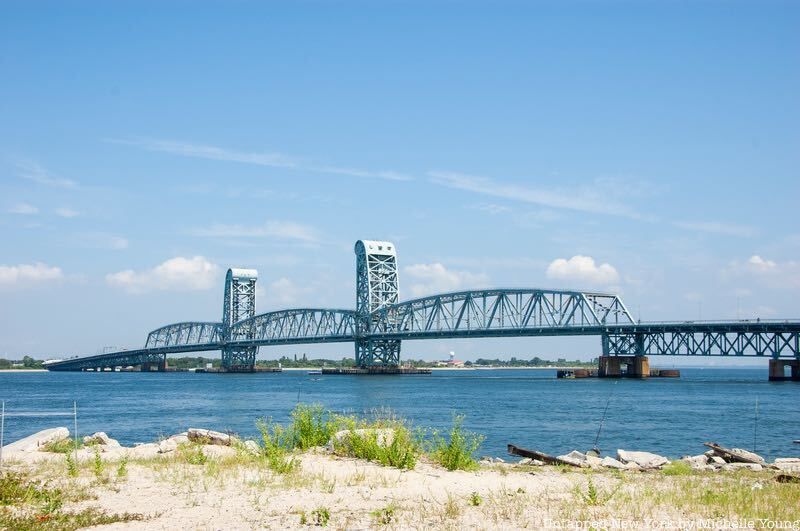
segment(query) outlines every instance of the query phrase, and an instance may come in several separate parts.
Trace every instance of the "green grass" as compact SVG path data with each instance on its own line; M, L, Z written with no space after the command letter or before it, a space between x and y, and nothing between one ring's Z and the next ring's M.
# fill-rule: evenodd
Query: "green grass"
M50 513L42 513L36 514L26 513L16 514L6 510L0 510L0 529L6 529L18 531L48 530L59 531L72 531L100 525L105 525L119 522L140 521L144 519L143 515L127 513L117 514L111 514L92 508L74 512L64 512L58 511Z
M325 507L318 507L311 512L311 516L315 525L323 527L327 526L330 520L330 511Z
M265 420L260 420L256 423L261 435L261 439L260 458L266 461L268 468L276 473L283 474L290 473L298 468L300 462L289 454L293 449L293 438L290 432L281 426Z
M673 461L662 467L661 472L663 475L670 476L685 476L692 475L693 471L689 462L676 460L677 461Z
M289 432L292 440L291 445L295 449L306 450L313 447L326 445L334 433L338 430L341 423L338 417L323 409L321 405L316 404L312 405L300 404L291 412L292 422Z
M396 521L397 505L393 502L383 508L376 510L371 513L377 524L382 525L388 525Z
M468 500L469 505L477 507L478 506L480 506L483 502L483 498L476 492L472 492L469 497Z
M77 501L85 498L77 492L68 492L60 488L51 487L48 483L37 483L30 481L25 475L9 473L0 473L0 529L25 531L30 530L71 530L111 523L143 519L142 515L125 513L121 514L108 514L96 509L85 509L77 512L63 511L65 501Z
M203 453L202 445L194 442L180 443L176 450L176 458L188 464L197 465L204 465L208 460L207 456Z
M420 444L409 428L404 422L394 419L388 420L379 420L369 423L362 421L354 425L347 436L334 444L334 451L340 455L345 455L379 463L383 465L404 469L413 469L421 452ZM388 445L383 437L392 439ZM393 430L390 432L383 432L378 430Z
M463 430L463 416L453 416L453 425L447 439L434 431L430 444L429 456L437 463L449 470L474 470L478 468L478 464L473 456L484 440L484 436Z
M43 445L40 450L46 452L67 454L75 450L83 447L83 443L69 438L60 439L51 441Z

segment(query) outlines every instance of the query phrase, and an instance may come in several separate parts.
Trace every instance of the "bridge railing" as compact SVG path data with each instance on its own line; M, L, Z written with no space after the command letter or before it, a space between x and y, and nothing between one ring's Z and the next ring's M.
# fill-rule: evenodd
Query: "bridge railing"
M449 293L416 299L385 307L373 313L371 332L375 334L425 334L511 330L581 327L595 327L607 325L633 325L634 321L622 302L617 296L609 294L551 290L527 289L498 289Z

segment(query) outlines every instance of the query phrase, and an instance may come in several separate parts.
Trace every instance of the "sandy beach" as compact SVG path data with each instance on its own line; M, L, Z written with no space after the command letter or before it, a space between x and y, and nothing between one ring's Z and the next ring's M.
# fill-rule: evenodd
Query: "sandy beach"
M509 456L508 462L482 462L474 471L447 470L423 456L410 471L334 454L322 446L291 454L299 465L289 472L278 473L260 456L258 444L196 444L181 434L160 441L131 448L112 445L87 446L74 453L41 452L42 446L4 451L3 478L16 478L42 489L57 489L64 501L55 512L33 502L0 507L0 529L19 518L66 518L63 528L71 529L80 523L102 524L92 529L299 529L322 526L338 529L521 529L566 528L593 523L596 527L637 526L644 528L684 528L705 522L716 529L730 522L753 522L756 527L767 527L767 522L790 522L794 529L800 527L795 503L800 497L800 484L778 482L779 477L800 473L800 462L782 467L722 467L699 470L666 465L652 470L626 470L521 464Z

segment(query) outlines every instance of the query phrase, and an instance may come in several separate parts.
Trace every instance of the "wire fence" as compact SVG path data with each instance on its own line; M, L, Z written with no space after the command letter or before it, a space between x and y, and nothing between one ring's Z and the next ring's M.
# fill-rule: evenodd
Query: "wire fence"
M6 418L23 417L73 417L73 424L75 445L74 443L75 458L77 461L77 451L79 443L78 434L77 407L77 402L73 400L73 406L72 411L27 411L21 410L19 411L7 410L5 401L0 401L0 472L3 468L4 463L3 458L5 439L5 430Z

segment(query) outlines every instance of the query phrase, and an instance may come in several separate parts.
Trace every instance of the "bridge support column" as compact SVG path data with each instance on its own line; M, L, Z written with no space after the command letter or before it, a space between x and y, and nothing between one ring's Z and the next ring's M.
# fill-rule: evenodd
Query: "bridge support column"
M608 377L612 378L617 377L648 378L650 374L649 361L646 356L621 356L605 355L599 357L598 374L599 377Z
M800 359L791 360L781 359L769 359L769 381L800 381ZM791 368L789 375L786 370L787 366Z

